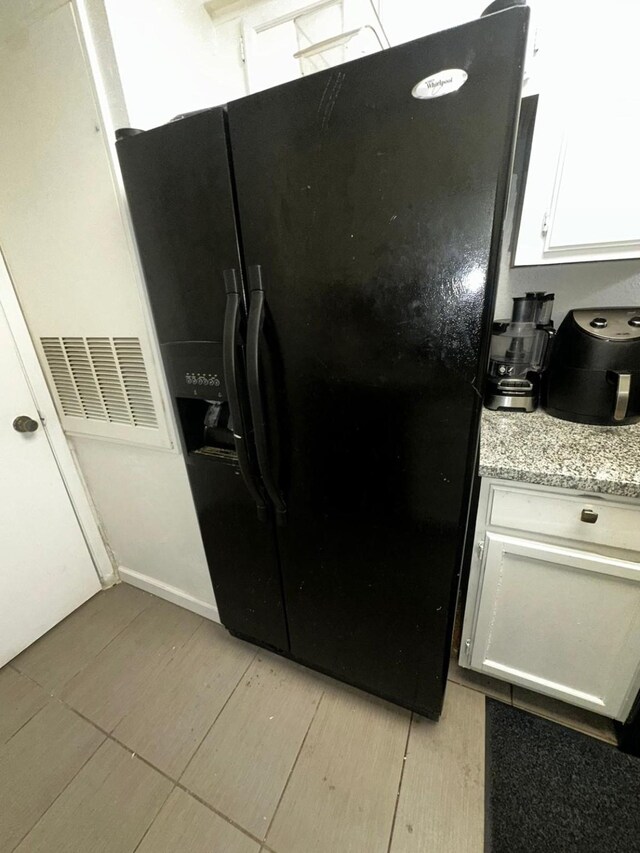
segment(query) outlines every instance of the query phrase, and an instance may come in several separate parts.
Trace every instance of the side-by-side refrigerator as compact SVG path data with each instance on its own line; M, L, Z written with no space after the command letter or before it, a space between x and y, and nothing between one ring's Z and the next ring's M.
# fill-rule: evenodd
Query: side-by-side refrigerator
M221 620L232 633L435 719L441 712L455 602L475 471L484 374L502 227L519 104L528 9L518 7L175 121L148 132L120 131L117 149Z

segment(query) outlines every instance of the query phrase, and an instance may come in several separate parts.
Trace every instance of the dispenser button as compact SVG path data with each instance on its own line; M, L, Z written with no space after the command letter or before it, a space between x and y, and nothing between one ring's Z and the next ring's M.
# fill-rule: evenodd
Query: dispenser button
M590 322L590 326L594 328L598 328L599 329L607 327L608 324L606 318L600 317L596 317Z
M628 322L629 325L636 328L640 326L640 316L635 316L631 318L630 318Z

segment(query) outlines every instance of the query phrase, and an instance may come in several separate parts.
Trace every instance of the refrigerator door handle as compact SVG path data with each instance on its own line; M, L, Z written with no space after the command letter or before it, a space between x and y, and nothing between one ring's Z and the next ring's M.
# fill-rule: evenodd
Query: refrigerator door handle
M265 298L260 265L255 265L248 268L250 298L247 333L247 376L250 406L255 438L256 451L260 472L268 495L275 508L277 525L282 526L286 523L286 507L273 477L270 462L264 411L260 385L260 370L259 347L264 315Z
M253 476L245 442L243 435L244 428L237 382L237 338L240 298L239 286L235 269L230 269L223 272L226 294L226 302L223 337L223 366L229 406L233 427L233 434L240 472L247 489L255 503L259 520L265 523L268 519L268 510L260 488Z

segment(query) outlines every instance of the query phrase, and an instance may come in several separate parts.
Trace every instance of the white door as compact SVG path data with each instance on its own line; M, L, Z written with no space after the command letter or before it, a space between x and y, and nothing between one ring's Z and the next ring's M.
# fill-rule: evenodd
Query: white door
M472 641L471 668L616 719L624 719L637 692L640 640L640 564L534 541L488 533L485 542L480 598Z
M100 589L98 576L63 481L27 381L4 311L0 305L0 653L1 667ZM16 423L16 418L26 418L22 423Z

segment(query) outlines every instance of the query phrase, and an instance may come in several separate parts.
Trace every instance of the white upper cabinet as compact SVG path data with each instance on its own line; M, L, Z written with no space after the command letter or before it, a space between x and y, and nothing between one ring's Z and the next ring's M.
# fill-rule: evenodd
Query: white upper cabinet
M516 266L640 257L640 172L637 155L640 129L640 70L636 41L640 27L640 5L633 0L614 0L603 7L583 3L578 6L571 0L560 14L547 13L539 33L539 100L514 262Z

